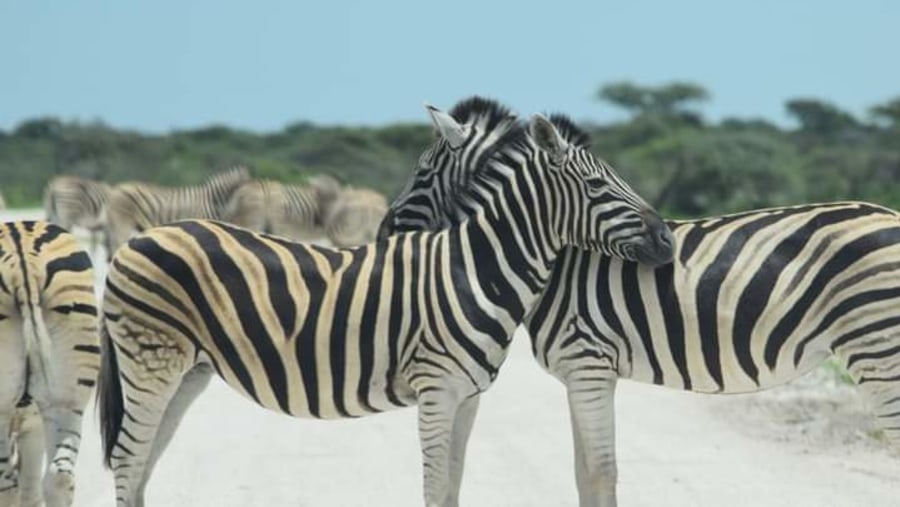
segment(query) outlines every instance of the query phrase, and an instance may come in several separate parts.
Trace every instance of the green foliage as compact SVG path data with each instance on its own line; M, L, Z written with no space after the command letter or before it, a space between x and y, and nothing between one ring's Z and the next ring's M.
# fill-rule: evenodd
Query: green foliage
M785 106L797 122L798 128L788 130L761 119L728 118L715 125L705 122L697 106L710 97L706 89L693 83L677 82L652 87L619 81L602 87L597 96L629 112L629 120L613 124L584 126L592 135L595 153L610 160L628 181L652 203L670 217L694 217L776 205L844 199L868 200L900 210L900 96L870 108L872 123L861 121L834 105L813 98L792 99ZM427 124L395 124L382 127L321 127L305 121L294 122L278 132L258 133L214 125L157 136L115 129L100 123L70 123L47 117L28 120L6 132L0 132L0 188L10 206L33 206L39 203L44 184L55 174L74 174L113 182L144 180L166 185L197 184L213 172L235 163L249 164L257 177L299 183L316 174L328 173L345 183L376 188L391 197L405 181L417 159L434 137Z

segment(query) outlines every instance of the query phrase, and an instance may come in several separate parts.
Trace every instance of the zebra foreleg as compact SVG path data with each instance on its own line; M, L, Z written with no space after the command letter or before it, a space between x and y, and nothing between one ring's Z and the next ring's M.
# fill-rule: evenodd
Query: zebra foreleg
M567 389L573 433L576 478L579 495L579 506L584 507L613 507L617 505L616 494L617 471L615 449L614 395L616 380L614 376L606 377L601 375L586 379L580 379L567 383Z
M480 395L475 395L464 400L460 405L457 410L452 432L450 455L450 478L451 484L450 488L449 501L453 505L458 504L464 468L466 450L469 438L479 406Z
M426 507L457 507L458 499L453 486L454 465L452 461L455 453L461 479L465 443L461 444L463 449L454 453L454 435L457 431L457 422L461 406L467 402L453 390L436 387L429 387L419 391L418 398L419 427L420 443L423 456L424 492ZM467 409L471 414L462 413L458 430L460 435L469 433L471 422L466 420L474 418L474 412L470 404Z

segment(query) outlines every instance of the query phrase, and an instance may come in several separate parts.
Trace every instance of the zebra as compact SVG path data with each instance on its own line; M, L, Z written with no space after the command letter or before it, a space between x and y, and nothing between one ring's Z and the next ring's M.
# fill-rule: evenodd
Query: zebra
M108 257L112 256L113 252L133 235L154 226L189 218L219 219L223 217L224 210L236 189L250 178L249 170L243 166L235 166L212 176L200 185L183 187L162 187L147 183L132 182L120 184L114 187L109 197L107 220L107 243Z
M49 181L44 190L43 202L47 220L57 224L70 231L76 226L86 229L90 232L91 253L95 252L99 243L98 236L106 226L106 209L112 187L106 183L87 179L75 176L56 176Z
M342 191L327 210L324 218L325 235L332 244L337 247L351 247L373 242L378 229L387 210L388 206L385 196L371 189L359 188L347 188Z
M82 415L96 380L100 365L97 307L91 261L74 236L57 225L42 221L0 223L0 357L4 358L0 372L0 505L34 507L43 505L41 496L48 507L71 506L73 501L75 465L81 438ZM46 469L41 473L46 442L48 452Z
M249 229L269 234L275 234L295 240L310 240L322 238L325 234L325 210L329 208L341 191L340 183L328 176L321 175L309 179L308 186L290 185L270 180L251 180L240 186L233 194L223 217L224 220Z
M576 480L581 506L616 506L616 477L613 398L617 379L623 378L690 391L717 394L752 392L783 384L802 375L835 355L870 401L890 443L900 446L900 213L863 202L835 202L766 209L704 219L666 222L676 237L675 262L654 268L600 253L568 248L559 257L545 291L525 321L537 362L566 386L574 436ZM398 232L441 229L466 218L471 212L465 205L466 193L480 190L472 165L459 164L450 171L425 171L416 175L391 206L378 234L381 239Z
M428 167L474 160L489 191L479 196L484 206L470 220L440 232L414 232L356 248L338 249L294 242L211 221L184 221L144 232L119 249L112 260L104 294L101 333L103 356L98 392L106 464L114 471L118 506L139 506L154 466L173 436L181 417L215 372L232 387L265 408L295 416L328 419L362 416L418 404L426 505L457 505L466 441L480 393L490 387L508 351L511 336L547 281L558 252L564 244L607 251L653 263L669 262L672 252L668 234L657 214L604 164L563 135L551 121L535 115L527 126L494 101L474 97L457 105L449 114L432 107L427 110L440 135L417 163Z

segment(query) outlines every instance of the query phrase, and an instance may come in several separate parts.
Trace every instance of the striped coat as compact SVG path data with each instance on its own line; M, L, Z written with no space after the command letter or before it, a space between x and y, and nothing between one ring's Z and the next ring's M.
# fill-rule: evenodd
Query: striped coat
M424 465L424 491L427 505L457 505L465 448L457 427L471 425L479 393L489 387L505 357L513 331L531 307L549 277L558 251L566 244L635 253L663 261L672 254L668 244L657 244L659 219L606 166L569 141L547 119L535 118L529 132L501 106L478 99L456 106L453 115L430 110L442 137L419 161L423 171L475 156L496 192L480 195L479 210L472 219L446 231L405 234L355 249L331 249L258 234L217 222L187 221L151 230L129 241L113 258L103 302L105 359L99 387L106 456L116 476L118 505L141 505L145 485L185 410L215 372L235 389L266 408L297 416L335 418L370 414L417 404Z
M200 185L172 188L137 182L125 183L115 186L110 196L108 207L107 234L108 250L109 256L133 235L154 226L190 218L222 219L227 205L236 189L251 178L248 169L242 166L237 166L216 174Z
M3 360L0 370L0 505L39 505L43 491L47 507L71 506L73 497L75 464L80 444L82 415L95 382L100 363L93 273L90 259L73 236L58 226L44 222L13 222L0 225L0 356ZM49 465L42 474L45 442Z

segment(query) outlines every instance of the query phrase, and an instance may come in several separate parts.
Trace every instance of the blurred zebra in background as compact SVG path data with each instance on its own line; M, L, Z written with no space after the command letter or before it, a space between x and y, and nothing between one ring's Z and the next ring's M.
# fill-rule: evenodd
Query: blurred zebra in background
M424 469L424 491L427 505L456 506L466 444L480 393L490 387L507 353L512 335L548 281L558 252L567 244L665 263L672 254L659 218L612 171L542 117L535 117L528 130L497 103L473 98L457 106L451 114L429 110L442 137L419 159L419 171L435 170L475 158L486 188L473 219L445 231L404 234L351 250L337 250L264 236L217 222L189 221L152 229L117 250L110 267L103 304L104 362L98 391L106 460L115 473L118 506L143 506L144 488L184 413L215 371L232 387L266 408L300 417L337 418L360 416L417 404Z
M57 224L71 232L75 226L86 229L90 232L90 249L93 254L99 244L98 237L106 227L107 204L112 187L104 182L90 180L75 176L56 176L48 182L44 190L43 203L47 220Z
M192 218L211 219L223 219L227 206L234 192L244 183L250 179L249 170L243 166L236 166L213 175L200 185L183 187L163 187L147 183L133 182L120 184L114 187L109 198L107 217L107 234L108 254L110 258L115 250L135 234L151 227L179 220Z
M379 225L387 212L388 204L385 196L371 189L345 188L332 202L325 213L324 225L326 238L336 247L351 247L366 244L375 241Z
M83 251L75 237L56 224L28 221L0 224L0 411L0 505L36 507L45 502L48 507L67 507L72 504L75 484L74 472L81 439L82 415L96 380L100 362L94 278L90 257ZM45 446L47 451L46 468L42 475Z
M235 191L227 207L223 219L237 225L268 234L274 234L300 241L306 241L320 239L325 235L324 216L325 212L341 192L341 185L329 176L318 176L310 179L307 185L291 185L269 180L252 180L245 183Z
M667 222L677 238L675 262L655 269L606 255L568 247L559 258L546 290L526 321L537 361L567 386L575 444L576 476L581 506L615 506L616 477L613 397L617 379L625 378L703 393L745 393L780 385L798 377L835 355L870 401L877 420L892 444L900 449L900 213L875 205L850 201L760 210L697 220ZM378 235L383 238L395 232L439 229L466 219L472 213L467 194L491 191L475 174L474 164L453 166L458 172L420 174L394 202Z

